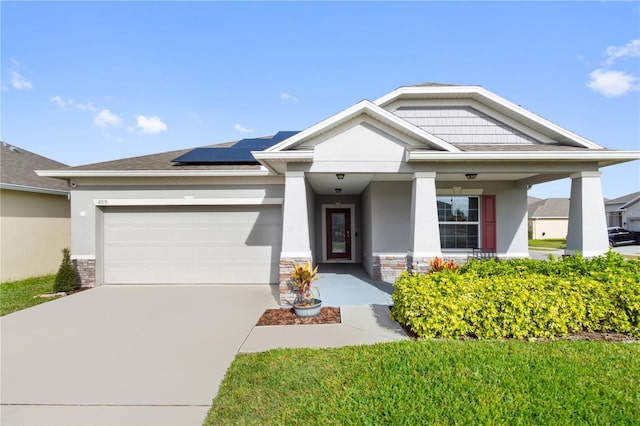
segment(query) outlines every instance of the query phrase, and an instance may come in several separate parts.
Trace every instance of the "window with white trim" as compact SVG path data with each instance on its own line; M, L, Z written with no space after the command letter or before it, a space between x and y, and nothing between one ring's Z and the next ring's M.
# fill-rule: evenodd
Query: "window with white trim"
M480 224L479 205L479 197L475 196L437 196L437 206L441 249L467 249L479 247Z

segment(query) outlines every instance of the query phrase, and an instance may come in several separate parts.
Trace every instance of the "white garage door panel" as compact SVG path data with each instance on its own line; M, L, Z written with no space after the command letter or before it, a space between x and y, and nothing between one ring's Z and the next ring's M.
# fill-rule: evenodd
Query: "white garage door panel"
M281 206L241 206L191 207L118 208L106 209L104 215L104 281L108 284L175 284L274 283L278 282L278 260L280 252L281 228Z

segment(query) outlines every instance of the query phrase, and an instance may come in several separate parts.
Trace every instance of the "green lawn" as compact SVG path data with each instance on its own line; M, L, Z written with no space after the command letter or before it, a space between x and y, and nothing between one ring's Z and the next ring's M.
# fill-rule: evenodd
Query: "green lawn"
M56 274L10 282L5 282L0 284L0 314L1 316L55 299L56 298L40 298L36 296L52 292Z
M367 346L317 350L309 349L276 350L257 354L242 354L232 363L206 420L205 425L252 424L394 424L567 424L640 424L640 344L575 341L529 342L515 341L434 341L400 342Z
M566 239L533 239L529 241L529 248L539 248L558 249L562 249L566 248Z

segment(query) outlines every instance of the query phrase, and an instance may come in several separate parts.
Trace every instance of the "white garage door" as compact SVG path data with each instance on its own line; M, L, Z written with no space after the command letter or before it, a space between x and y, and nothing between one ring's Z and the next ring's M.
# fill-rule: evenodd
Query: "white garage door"
M281 243L281 206L212 206L200 207L189 206L185 207L116 207L105 209L103 219L103 271L105 284L202 284L277 283L279 279L278 267Z

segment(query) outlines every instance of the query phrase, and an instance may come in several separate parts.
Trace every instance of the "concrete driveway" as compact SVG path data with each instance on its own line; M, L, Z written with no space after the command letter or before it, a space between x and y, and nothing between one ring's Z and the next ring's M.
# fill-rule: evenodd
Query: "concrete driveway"
M1 321L1 425L112 425L116 424L173 425L202 424L224 374L263 311L277 305L270 286L106 286L83 292L3 317Z

